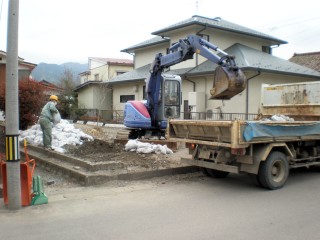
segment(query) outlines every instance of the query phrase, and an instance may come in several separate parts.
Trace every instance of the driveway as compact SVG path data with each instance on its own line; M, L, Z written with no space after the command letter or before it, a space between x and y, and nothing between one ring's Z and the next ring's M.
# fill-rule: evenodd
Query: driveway
M26 207L12 212L6 209L1 201L0 210L0 229L1 239L11 240L62 239L74 240L107 239L135 239L139 240L146 239L196 239L234 239L258 240L269 239L285 240L300 239L320 239L320 211L319 207L320 191L320 179L319 172L307 170L300 170L292 173L285 187L275 191L270 191L257 187L249 176L231 174L227 179L212 179L197 173L157 178L150 180L131 182L118 181L95 187L71 187L52 189L48 192L49 204Z

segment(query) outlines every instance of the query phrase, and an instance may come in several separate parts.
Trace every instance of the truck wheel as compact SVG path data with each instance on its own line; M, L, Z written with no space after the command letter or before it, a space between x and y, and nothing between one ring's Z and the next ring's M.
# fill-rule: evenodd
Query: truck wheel
M213 169L206 168L206 170L209 175L210 176L216 178L224 178L228 176L229 172L222 171Z
M257 176L259 184L265 188L272 190L278 189L284 186L288 177L289 173L289 166L285 154L275 151L276 152L272 152L264 162L261 162L259 170L258 176Z

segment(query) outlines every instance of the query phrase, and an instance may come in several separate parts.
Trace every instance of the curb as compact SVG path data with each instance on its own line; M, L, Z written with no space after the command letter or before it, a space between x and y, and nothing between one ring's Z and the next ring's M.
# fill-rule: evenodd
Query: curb
M199 167L185 165L178 167L162 169L150 170L135 172L129 172L126 170L118 170L117 173L113 170L104 167L98 169L94 167L95 164L91 164L81 159L75 158L56 152L48 151L36 146L28 145L28 154L30 159L36 159L36 165L57 174L62 174L70 180L78 183L84 186L90 186L102 184L114 180L140 180L171 175L191 173L199 171ZM20 154L24 156L24 150L22 149Z

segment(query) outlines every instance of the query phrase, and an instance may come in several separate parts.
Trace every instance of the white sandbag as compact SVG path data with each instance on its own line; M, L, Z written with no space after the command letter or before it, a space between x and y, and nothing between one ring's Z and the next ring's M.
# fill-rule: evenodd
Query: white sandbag
M125 147L125 151L127 151L136 150L138 146L138 141L136 140L130 140L126 143Z
M137 140L129 140L125 146L125 150L128 151L134 151L138 153L154 153L152 152L159 154L172 154L173 152L172 150L167 147L167 145L153 144L149 143L141 142Z
M61 116L59 112L55 113L53 115L53 123L56 124L60 123L61 119Z
M173 154L173 152L170 148L166 147L166 154Z
M152 148L151 144L152 145L153 144L143 142L137 141L137 148Z
M151 147L140 147L142 148L137 148L136 152L139 153L141 153L148 154L153 152L153 148Z

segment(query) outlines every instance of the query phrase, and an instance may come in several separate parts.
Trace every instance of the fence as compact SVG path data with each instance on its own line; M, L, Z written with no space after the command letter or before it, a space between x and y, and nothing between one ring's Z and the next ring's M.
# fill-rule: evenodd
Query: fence
M258 115L256 114L235 113L220 113L196 112L190 112L188 113L181 113L181 118L185 119L200 120L211 120L215 121L232 120L252 120L256 119Z
M84 121L85 123L89 121L97 122L110 123L123 123L124 113L124 111L122 110L108 110L88 109L84 109L82 110L86 111L85 115L81 116L77 119L74 119L74 121L77 120Z
M180 112L181 119L204 120L222 121L231 120L254 120L257 116L257 114L234 113L224 113L192 112ZM124 110L106 110L90 109L86 109L86 114L74 120L80 120L85 122L91 121L95 122L112 123L123 123L124 114Z

